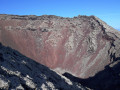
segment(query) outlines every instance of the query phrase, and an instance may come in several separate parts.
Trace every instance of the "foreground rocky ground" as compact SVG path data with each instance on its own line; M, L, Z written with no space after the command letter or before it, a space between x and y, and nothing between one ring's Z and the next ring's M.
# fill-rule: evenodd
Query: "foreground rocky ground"
M10 89L17 90L88 90L88 89L90 90L90 88L94 90L119 90L120 88L120 60L114 61L110 64L106 66L104 70L99 72L94 76L87 79L82 79L74 76L68 73L67 72L63 74L63 76L51 70L47 67L36 62L31 59L28 58L16 51L8 47L5 47L0 44L0 90L12 90ZM86 88L87 87L89 88Z
M55 72L51 70L45 66L42 65L24 56L18 52L10 48L6 47L5 47L0 44L0 90L87 90L84 88L79 84L72 82L68 79L64 77L59 75Z

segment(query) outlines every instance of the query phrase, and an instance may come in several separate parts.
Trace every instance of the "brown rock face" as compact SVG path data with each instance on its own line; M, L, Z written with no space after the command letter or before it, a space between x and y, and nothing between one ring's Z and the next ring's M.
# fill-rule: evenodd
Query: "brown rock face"
M72 18L66 18L54 16L50 15L50 16L45 15L41 16L27 16L5 15L0 15L0 42L5 45L13 48L19 51L25 55L35 60L40 63L45 65L61 73L68 72L76 76L83 78L87 78L94 75L99 71L104 69L104 67L113 61L120 57L120 50L119 46L120 42L120 33L96 17L94 16L80 16Z

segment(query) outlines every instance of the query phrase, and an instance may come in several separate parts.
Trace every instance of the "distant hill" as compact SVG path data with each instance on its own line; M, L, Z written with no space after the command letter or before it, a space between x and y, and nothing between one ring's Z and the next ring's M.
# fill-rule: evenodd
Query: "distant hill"
M88 78L95 75L98 72L104 69L105 66L109 64L113 61L118 57L120 57L119 51L120 51L119 43L120 33L118 30L116 30L95 16L82 16L80 15L76 17L70 18L66 18L53 15L41 15L43 16L27 15L22 16L16 15L8 15L2 14L4 15L0 15L0 41L3 45L8 46L16 50L17 50L26 56L33 59L34 60L51 68L62 74L66 72L66 71L78 77L83 78Z

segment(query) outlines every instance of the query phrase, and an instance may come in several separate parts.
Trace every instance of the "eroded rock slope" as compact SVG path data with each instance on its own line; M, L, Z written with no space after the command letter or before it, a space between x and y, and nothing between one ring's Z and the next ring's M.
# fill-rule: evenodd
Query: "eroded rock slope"
M35 60L40 63L45 65L59 72L59 73L63 73L68 72L78 77L83 78L87 78L93 76L98 72L104 69L105 66L109 64L113 61L119 59L120 55L120 37L120 33L111 27L109 26L98 18L94 16L80 16L72 18L66 18L50 15L36 16L32 15L28 16L6 15L0 15L0 40L4 45L9 46L19 51L23 54Z

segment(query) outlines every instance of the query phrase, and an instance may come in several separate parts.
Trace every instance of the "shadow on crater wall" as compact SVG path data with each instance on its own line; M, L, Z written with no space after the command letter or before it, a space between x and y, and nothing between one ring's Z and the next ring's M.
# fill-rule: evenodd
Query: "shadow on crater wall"
M74 76L68 73L67 72L63 74L64 76L68 78L74 82L80 83L84 86L88 87L95 90L120 90L120 61L115 61L115 62L111 64L106 66L104 70L99 72L94 76L86 79L82 79Z

